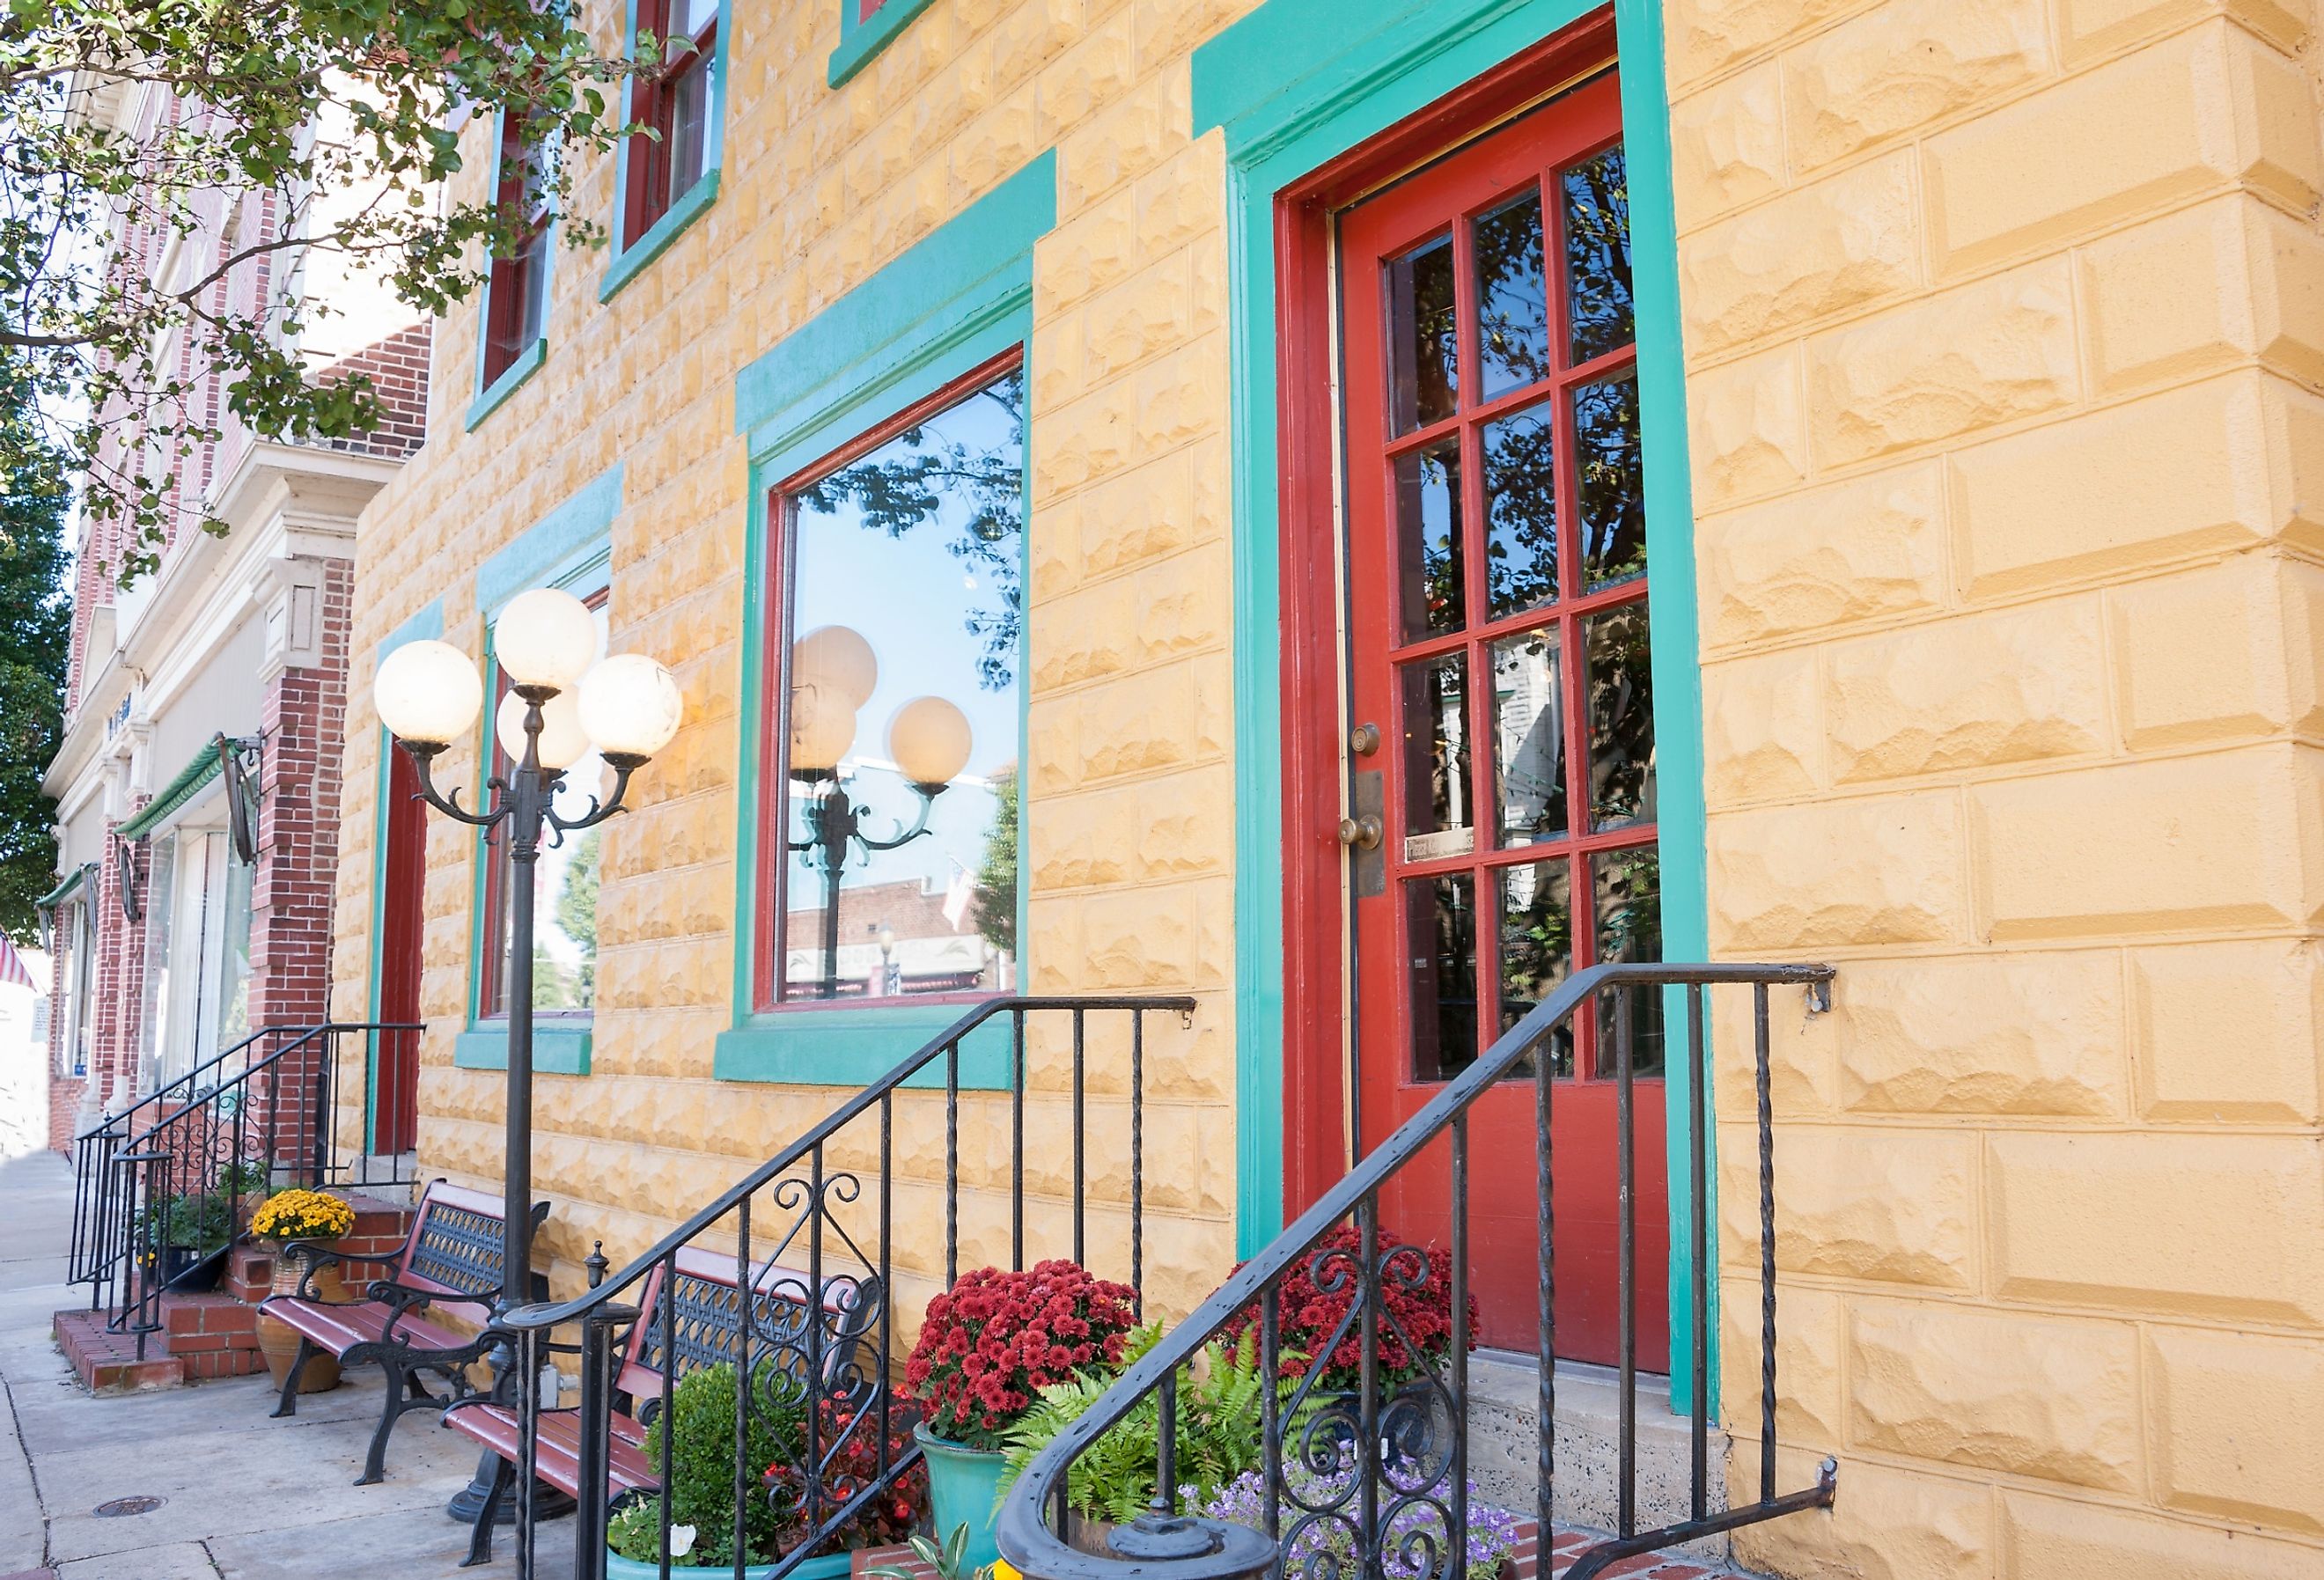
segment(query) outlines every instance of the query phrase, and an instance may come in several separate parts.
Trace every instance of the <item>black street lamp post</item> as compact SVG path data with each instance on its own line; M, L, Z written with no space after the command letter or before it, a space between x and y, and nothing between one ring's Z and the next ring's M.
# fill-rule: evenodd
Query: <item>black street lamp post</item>
M827 999L837 997L841 887L844 869L852 849L857 845L868 853L891 851L926 835L935 799L948 787L943 783L913 783L911 787L921 802L918 819L910 828L886 838L875 838L863 831L863 808L851 800L833 770L828 787L807 802L802 812L807 836L787 842L791 852L803 854L805 864L822 873L824 884L823 947L825 965L821 995Z

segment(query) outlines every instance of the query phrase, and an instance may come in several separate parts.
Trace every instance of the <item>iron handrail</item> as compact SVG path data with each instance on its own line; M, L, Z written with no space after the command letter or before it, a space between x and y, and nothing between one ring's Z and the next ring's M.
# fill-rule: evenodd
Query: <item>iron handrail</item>
M795 1168L844 1127L925 1069L986 1021L1001 1012L1054 1009L1174 1012L1190 1016L1197 1005L1192 997L1055 997L1014 996L986 1000L969 1011L881 1076L863 1088L623 1268L585 1294L560 1303L534 1303L515 1308L496 1319L497 1325L516 1330L549 1328L581 1318L611 1302L622 1291L642 1281L656 1266L788 1169Z
M1772 1165L1768 1117L1766 988L1786 984L1824 989L1836 973L1822 965L1683 965L1624 963L1596 966L1567 978L1233 1274L1034 1457L1006 1493L995 1531L1001 1556L1028 1580L1231 1580L1271 1570L1280 1560L1275 1538L1248 1528L1183 1516L1177 1509L1172 1424L1176 1378L1237 1316L1252 1308L1336 1224L1363 1212L1382 1187L1428 1144L1446 1135L1489 1091L1538 1054L1532 1079L1545 1092L1551 1083L1548 1039L1585 1005L1608 990L1745 984L1758 988L1757 1040L1764 1256L1772 1253L1772 1204L1765 1188ZM1062 1508L1069 1467L1084 1452L1157 1391L1162 1395L1162 1429L1155 1509L1114 1543L1115 1557L1098 1557L1074 1548L1049 1528L1046 1511ZM1828 1460L1817 1487L1780 1499L1774 1495L1772 1343L1763 1357L1763 1501L1739 1516L1704 1513L1701 1481L1704 1366L1695 1368L1696 1519L1643 1537L1628 1529L1576 1561L1572 1576L1592 1575L1623 1557L1832 1500L1833 1466ZM1551 1548L1549 1448L1554 1412L1545 1409L1537 1425L1544 1443L1536 1550L1545 1558ZM1455 1250L1452 1365L1466 1374L1466 1270ZM1622 1403L1627 1449L1633 1403L1626 1343ZM1377 1441L1377 1409L1365 1402L1366 1441ZM1455 1140L1455 1173L1465 1167L1465 1124ZM1691 1031L1701 1047L1700 1004L1690 1003ZM1772 1263L1767 1265L1766 1321L1773 1324ZM1372 1206L1366 1243L1377 1245L1377 1206ZM1628 1083L1627 1025L1623 1027L1626 1104ZM1457 1577L1466 1558L1457 1550L1449 1560ZM1550 1285L1545 1270L1542 1299L1546 1315ZM1465 1483L1453 1493L1465 1509Z
M97 1123L75 1136L76 1141L96 1140L112 1132L124 1136L126 1132L119 1130L139 1109L161 1103L183 1088L186 1095L192 1099L218 1087L202 1088L194 1086L197 1079L268 1036L295 1035L302 1039L325 1029L328 1022L303 1025L269 1025L257 1028L235 1043L159 1088L134 1100L128 1107L100 1119Z

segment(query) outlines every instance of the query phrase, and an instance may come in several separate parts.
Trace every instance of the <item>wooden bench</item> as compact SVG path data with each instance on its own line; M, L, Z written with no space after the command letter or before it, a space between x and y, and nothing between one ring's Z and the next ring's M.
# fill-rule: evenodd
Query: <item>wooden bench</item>
M298 1383L307 1363L317 1353L331 1354L344 1366L376 1363L385 1373L386 1397L357 1485L380 1482L389 1437L402 1414L422 1409L438 1410L471 1391L466 1372L500 1341L500 1335L453 1329L428 1314L451 1314L482 1328L500 1291L505 1216L502 1198L435 1181L426 1188L401 1250L384 1256L354 1256L317 1242L292 1242L280 1254L308 1263L296 1293L268 1298L261 1308L299 1334L300 1342L272 1416L295 1415ZM386 1268L386 1276L369 1280L360 1300L327 1300L317 1294L313 1282L322 1268ZM431 1372L444 1381L450 1397L430 1393L422 1381ZM533 1208L536 1232L549 1210L542 1202Z
M669 1270L669 1315L677 1333L668 1374L670 1384L694 1371L740 1359L739 1265L733 1257L683 1246L648 1275L617 1364L607 1458L608 1495L659 1492L659 1465L645 1453L647 1429L662 1400L665 1375L663 1335L665 1272ZM454 1401L444 1409L444 1423L473 1439L500 1460L475 1525L463 1568L490 1561L492 1531L521 1460L522 1421L516 1406L478 1394ZM825 1278L821 1303L826 1345L819 1400L862 1400L881 1383L862 1371L856 1353L878 1312L877 1281ZM806 1330L795 1317L786 1321L777 1307L803 1308L811 1284L807 1273L770 1262L752 1280L756 1318L751 1349L754 1372L764 1359L797 1351ZM569 1496L579 1496L581 1414L576 1408L540 1412L534 1467L537 1479ZM767 1334L787 1330L802 1336L770 1339ZM550 1346L566 1354L576 1346Z

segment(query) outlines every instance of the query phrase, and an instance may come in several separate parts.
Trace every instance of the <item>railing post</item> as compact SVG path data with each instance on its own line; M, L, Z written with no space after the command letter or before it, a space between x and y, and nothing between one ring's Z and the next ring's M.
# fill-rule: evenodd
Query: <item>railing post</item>
M604 1580L606 1565L606 1531L609 1517L608 1474L613 1392L613 1332L617 1326L642 1318L639 1307L609 1304L594 1308L584 1317L581 1333L578 1463L575 1529L576 1580Z

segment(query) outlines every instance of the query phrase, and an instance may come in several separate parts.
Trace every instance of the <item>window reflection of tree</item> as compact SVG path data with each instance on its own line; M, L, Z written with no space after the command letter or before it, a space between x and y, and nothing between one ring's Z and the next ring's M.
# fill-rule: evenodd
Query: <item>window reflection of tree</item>
M1646 604L1642 600L1590 618L1584 638L1590 728L1590 803L1594 825L1602 827L1651 818L1654 755L1649 627Z
M1560 183L1563 203L1569 316L1574 363L1584 362L1628 344L1633 337L1632 276L1624 149L1618 144L1561 173Z
M835 515L844 503L854 505L865 528L900 540L948 511L958 515L957 530L945 550L989 581L991 602L964 609L964 627L982 642L977 681L986 691L1005 691L1014 681L1022 633L1021 538L1023 522L1024 375L1020 368L1011 370L963 401L903 430L881 449L804 489L798 495L800 509ZM990 402L1005 419L1001 432L989 443L969 443L954 436L949 419L978 402Z

